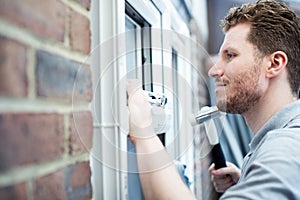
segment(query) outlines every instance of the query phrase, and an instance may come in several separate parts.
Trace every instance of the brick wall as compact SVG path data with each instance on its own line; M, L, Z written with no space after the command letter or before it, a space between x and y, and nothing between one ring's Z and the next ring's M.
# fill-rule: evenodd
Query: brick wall
M91 38L89 12L91 0L1 0L0 5L0 199L92 199L91 174L89 156L89 151L92 146L93 129L92 124L92 116L87 104L92 100L92 85L90 64L87 59L90 51Z

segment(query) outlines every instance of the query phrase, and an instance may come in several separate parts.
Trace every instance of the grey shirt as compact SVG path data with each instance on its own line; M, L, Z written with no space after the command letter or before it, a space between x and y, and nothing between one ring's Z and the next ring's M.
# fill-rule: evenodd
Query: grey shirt
M244 159L241 176L239 182L227 190L221 197L222 200L229 199L263 199L282 200L286 199L290 200L295 199L300 199L300 99L282 109L273 116L257 133L253 138L250 144L250 150Z

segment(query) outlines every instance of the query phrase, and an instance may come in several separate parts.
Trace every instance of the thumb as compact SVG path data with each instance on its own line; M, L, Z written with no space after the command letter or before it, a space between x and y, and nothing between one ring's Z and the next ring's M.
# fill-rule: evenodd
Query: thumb
M228 174L230 175L237 174L239 170L235 165L229 162L226 162L227 167L221 168L217 170L215 170L213 171L214 175L228 175Z
M133 94L140 89L142 89L142 87L141 83L139 79L129 79L127 80L126 89L127 93L129 97L133 95L131 94Z
M223 167L225 168L221 168L217 170L214 170L212 173L215 175L220 176L230 174L232 173L232 169L227 167Z
M211 171L215 170L215 165L216 164L212 163L209 168L209 170L208 168L209 172L213 172Z

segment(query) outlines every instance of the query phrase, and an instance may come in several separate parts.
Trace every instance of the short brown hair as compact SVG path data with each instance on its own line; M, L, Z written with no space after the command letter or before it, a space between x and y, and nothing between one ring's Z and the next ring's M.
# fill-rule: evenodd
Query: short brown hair
M259 52L264 56L268 55L276 51L284 51L288 57L288 62L287 67L289 75L289 82L293 93L298 95L300 84L300 17L284 3L280 2L266 0L262 0L254 3L245 4L240 7L235 7L230 9L228 14L222 22L220 23L226 33L230 28L242 23L251 23L251 29L248 38L249 42L256 46Z

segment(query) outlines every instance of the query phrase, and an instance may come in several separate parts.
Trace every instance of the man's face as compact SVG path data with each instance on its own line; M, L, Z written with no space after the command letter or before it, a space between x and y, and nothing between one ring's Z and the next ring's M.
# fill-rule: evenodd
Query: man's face
M220 50L219 58L213 67L209 71L209 76L216 78L215 82L216 90L217 106L221 111L225 111L229 113L235 113L242 114L246 112L259 101L263 93L260 86L261 58L258 58L256 51L253 45L247 41L247 36L250 30L250 24L239 24L232 28L227 32Z

